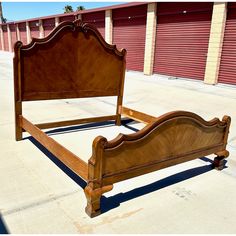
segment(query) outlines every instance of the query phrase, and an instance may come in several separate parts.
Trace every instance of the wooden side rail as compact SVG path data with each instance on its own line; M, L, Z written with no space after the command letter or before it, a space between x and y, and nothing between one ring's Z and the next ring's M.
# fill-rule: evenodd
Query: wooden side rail
M68 167L73 171L80 176L85 180L89 179L88 178L88 167L87 163L82 160L63 146L50 137L38 128L25 118L22 116L20 116L20 121L21 127L29 133L40 143L45 147L61 161Z
M36 124L34 125L40 129L43 129L52 128L68 126L75 125L90 123L95 122L102 122L111 120L115 120L117 119L117 115L110 115L112 116L107 116L97 117L85 118L72 120L62 121L52 122L46 123Z
M156 117L154 117L150 115L128 108L124 107L125 106L120 106L119 109L119 113L124 116L132 119L136 121L141 122L147 124L152 122L156 120Z

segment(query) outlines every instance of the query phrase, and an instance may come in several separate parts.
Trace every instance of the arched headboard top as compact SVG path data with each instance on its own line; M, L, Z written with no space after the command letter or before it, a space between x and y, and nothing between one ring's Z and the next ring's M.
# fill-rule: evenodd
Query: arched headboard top
M73 98L89 97L110 96L118 96L122 95L125 70L125 62L126 50L118 51L116 46L107 44L96 28L92 24L83 23L80 19L73 22L64 22L58 25L47 37L40 39L33 38L31 44L24 45L19 41L15 44L14 71L16 93L18 100L23 101Z

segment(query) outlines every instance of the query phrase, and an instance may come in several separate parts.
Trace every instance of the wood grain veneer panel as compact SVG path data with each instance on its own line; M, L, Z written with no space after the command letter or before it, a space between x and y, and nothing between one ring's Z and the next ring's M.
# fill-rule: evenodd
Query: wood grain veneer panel
M22 101L35 100L73 98L107 96L118 96L120 92L123 76L125 57L125 51L120 52L113 46L106 44L104 40L95 28L91 27L86 28L86 24L74 26L73 22L61 23L62 26L55 29L50 35L44 39L40 39L34 40L30 45L20 46L15 50L20 50L19 57L21 74L20 73Z
M175 113L175 112L163 116L144 128L138 132L129 136L120 134L116 139L108 142L104 145L103 155L104 165L103 171L104 177L114 175L123 172L122 179L130 178L133 170L137 172L135 176L143 174L142 169L146 169L145 173L158 169L158 164L163 168L172 165L206 155L225 149L225 143L224 139L227 125L217 119L216 119L208 123L193 113L183 112L183 114L180 112ZM188 114L192 114L194 116L188 116ZM157 167L152 168L153 164ZM167 161L170 163L166 165ZM138 172L136 171L140 168Z

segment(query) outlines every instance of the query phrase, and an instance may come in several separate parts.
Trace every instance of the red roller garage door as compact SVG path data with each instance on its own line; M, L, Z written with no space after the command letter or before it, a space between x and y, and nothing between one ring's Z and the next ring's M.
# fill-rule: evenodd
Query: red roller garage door
M3 50L2 44L3 44L2 40L2 36L0 34L0 50ZM3 27L1 26L0 25L1 28L0 29Z
M13 51L14 49L14 45L17 40L16 29L16 28L15 24L10 24L9 27L10 27L11 35L12 49Z
M173 3L161 3L157 4L157 21L156 42L154 60L154 73L155 73L177 77L181 77L202 80L204 79L205 70L207 55L212 13L213 3L179 3L177 2Z
M147 5L139 5L139 6L123 8L119 9L114 9L112 14L113 16L113 44L116 44L118 49L125 48L127 51L127 56L126 58L127 62L126 67L128 70L143 71L144 59L145 43L146 27Z
M59 18L60 23L61 22L66 21L74 21L75 20L75 16L73 15L66 15Z
M3 32L4 42L4 49L5 51L9 51L8 39L7 26L8 25L2 25Z
M33 21L29 22L30 30L32 39L33 38L39 38L39 21L37 20L38 21Z
M2 37L0 35L0 50L3 50L2 45Z
M20 40L23 44L27 44L27 38L26 27L26 23L19 23L18 25L20 33Z
M45 37L54 29L55 25L55 18L52 18L48 19L44 19L43 21L44 35Z
M228 10L226 24L224 38L223 46L222 51L220 67L219 73L218 82L236 85L236 3L228 3Z
M101 11L99 12L87 13L82 15L82 18L83 22L89 23L94 25L99 31L103 37L104 39L105 37L105 11Z

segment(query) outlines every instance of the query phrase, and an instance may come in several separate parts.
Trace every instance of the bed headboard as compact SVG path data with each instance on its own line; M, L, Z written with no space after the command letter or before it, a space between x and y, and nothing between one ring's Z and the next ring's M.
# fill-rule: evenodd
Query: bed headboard
M26 101L90 97L109 96L123 96L123 89L125 70L125 60L126 50L118 51L115 45L108 45L95 27L89 24L77 20L73 22L63 22L57 27L46 37L42 39L37 39L33 38L31 43L23 46L22 42L17 42L14 49L15 53L14 62L15 98L18 101Z

